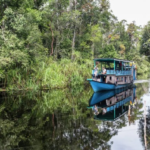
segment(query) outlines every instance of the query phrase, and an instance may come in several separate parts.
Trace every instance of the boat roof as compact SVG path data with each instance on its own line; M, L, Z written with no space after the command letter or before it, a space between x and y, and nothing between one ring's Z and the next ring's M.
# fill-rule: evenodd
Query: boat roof
M98 120L107 121L115 121L125 114L126 112L127 114L128 108L126 108L126 110L122 113L120 113L120 112L114 115L114 113L112 112L107 113L103 115L102 114L98 114L97 117L95 114L94 119Z
M95 58L94 61L107 62L121 61L122 62L132 62L134 61L123 60L123 59L109 58Z

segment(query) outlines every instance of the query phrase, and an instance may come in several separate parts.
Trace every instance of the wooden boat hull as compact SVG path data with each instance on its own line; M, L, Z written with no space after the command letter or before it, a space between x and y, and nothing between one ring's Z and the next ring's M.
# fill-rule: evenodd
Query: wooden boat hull
M111 90L109 91L102 91L94 93L93 94L89 101L89 107L94 105L97 104L97 103L102 101L106 99L115 95L115 90Z
M87 79L89 82L94 92L102 91L107 90L113 90L118 88L122 88L133 84L133 83L122 84L118 84L118 85L106 83L95 81L91 79Z

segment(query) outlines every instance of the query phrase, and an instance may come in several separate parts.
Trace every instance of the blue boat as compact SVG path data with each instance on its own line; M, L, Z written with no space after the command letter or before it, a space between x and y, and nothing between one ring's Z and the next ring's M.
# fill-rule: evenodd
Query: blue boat
M92 77L91 79L87 79L89 82L94 92L96 92L106 90L111 90L120 88L124 87L128 85L132 85L134 80L136 80L136 67L133 61L129 61L125 60L108 58L103 58L101 59L94 59L94 68L97 68L93 70L92 71ZM102 69L97 69L100 68Z

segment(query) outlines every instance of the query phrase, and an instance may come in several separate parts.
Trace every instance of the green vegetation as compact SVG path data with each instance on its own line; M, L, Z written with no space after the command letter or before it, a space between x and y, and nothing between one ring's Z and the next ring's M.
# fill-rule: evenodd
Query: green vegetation
M97 148L106 149L112 148L108 141L115 135L117 135L119 129L121 129L126 126L127 126L128 118L126 114L122 116L114 122L106 121L100 121L93 119L93 113L91 109L87 109L88 101L93 93L92 89L88 86L80 86L75 88L54 90L40 91L13 91L12 93L0 92L1 99L0 104L0 124L1 122L0 131L0 150L23 149L38 149L42 150L49 149L67 149L65 150L76 149L78 150L83 149L99 149ZM138 119L140 113L141 103L139 103L132 111L130 122L133 123ZM141 84L136 92L141 92L140 95L145 94Z
M80 86L75 88L54 90L38 91L22 91L4 92L0 92L1 101L0 102L0 131L0 149L4 150L19 149L38 149L42 150L49 149L67 149L69 150L73 148L78 149L91 149L93 148L110 149L111 146L108 141L116 134L117 136L118 130L128 125L128 120L130 124L134 124L136 120L138 120L142 113L143 112L139 110L143 107L143 103L140 99L143 94L147 93L148 85L144 83L145 84L137 84L136 95L138 99L136 104L131 111L131 116L129 119L126 114L122 116L114 122L106 121L101 121L93 119L93 113L91 109L87 109L88 101L93 93L92 89L88 86ZM139 131L141 140L143 140L143 126L142 129L139 125ZM141 124L141 121L138 123Z
M93 92L90 88L85 89L81 85L80 88L75 89L53 90L49 91L33 92L25 92L23 91L19 93L0 93L2 98L0 104L0 121L1 125L0 130L2 131L0 134L0 147L2 150L7 149L24 149L28 146L28 149L71 149L71 146L79 146L75 149L81 149L80 146L81 145L85 147L97 147L101 144L107 144L102 140L96 143L96 139L102 137L104 133L104 131L99 134L98 129L95 131L97 127L93 121L93 116L90 111L86 107L89 99ZM113 136L109 134L110 129L104 129L108 131L108 136L102 138L107 141ZM92 146L88 142L84 140L83 135L88 138L87 140L91 139ZM68 138L63 136L68 132ZM70 145L70 139L73 142Z
M150 126L150 108L148 107L146 111L147 112L146 115L142 115L144 116L140 118L138 128L139 126L138 132L140 140L143 146L143 148L148 149L150 148L150 134L149 130Z
M0 1L0 78L0 87L4 89L27 89L25 90L33 89L62 88L68 86L73 86L77 84L83 84L88 77L91 77L91 69L93 68L92 59L98 57L102 58L103 57L126 59L135 61L138 69L138 74L145 74L150 68L149 57L150 26L149 24L142 29L133 22L128 24L125 20L119 21L117 19L110 10L109 0L94 1L84 0L85 1L67 0L24 0L26 1L18 0L8 0L6 1Z

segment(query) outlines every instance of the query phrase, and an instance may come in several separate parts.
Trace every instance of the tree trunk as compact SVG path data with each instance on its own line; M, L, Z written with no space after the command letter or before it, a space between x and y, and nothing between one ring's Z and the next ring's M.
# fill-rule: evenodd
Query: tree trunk
M74 33L72 41L72 53L71 58L73 61L73 57L75 44L76 32L75 33L76 28L75 26L74 31Z
M51 51L50 55L54 54L53 53L53 49L54 37L53 31L51 25L49 24L50 29L52 34L52 38L51 47Z
M4 33L4 22L3 20L1 28L2 30L2 36L4 41L6 41Z
M73 56L75 47L75 43L76 33L76 25L74 25L74 32L72 42L72 51L71 58L73 61ZM75 8L75 12L76 10L76 0L74 0ZM71 0L70 1L71 3ZM75 16L75 18L76 18L76 17Z
M92 59L94 59L94 48L95 46L93 42L92 47Z
M69 11L71 11L72 5L72 0L69 0Z

